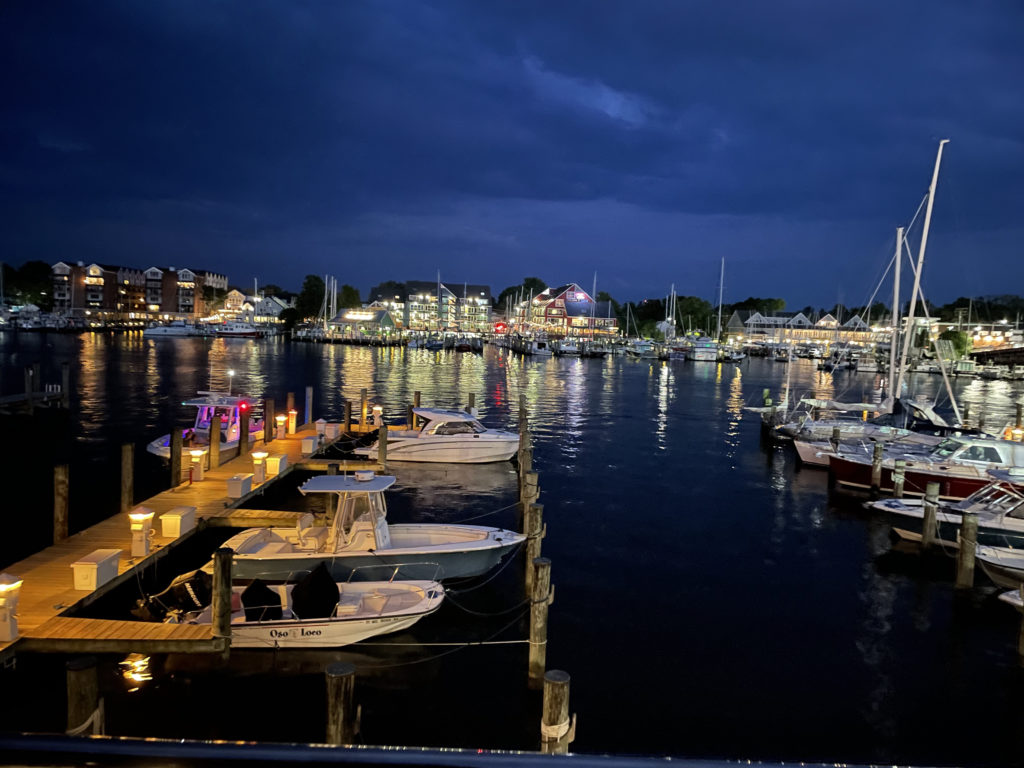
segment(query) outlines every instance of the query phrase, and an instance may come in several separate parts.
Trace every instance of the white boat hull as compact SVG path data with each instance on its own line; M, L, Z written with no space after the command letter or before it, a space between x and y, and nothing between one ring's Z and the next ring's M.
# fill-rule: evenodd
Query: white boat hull
M387 448L387 459L391 461L454 463L486 463L508 461L517 452L519 444L518 436L512 435L506 438L489 437L485 435L398 438L393 440L389 437ZM355 454L376 457L378 449L376 443L370 446L356 449Z

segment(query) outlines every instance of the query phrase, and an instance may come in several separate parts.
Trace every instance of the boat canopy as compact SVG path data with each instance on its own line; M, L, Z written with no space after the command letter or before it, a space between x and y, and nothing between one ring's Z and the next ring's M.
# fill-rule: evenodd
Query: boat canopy
M869 411L874 412L879 410L880 406L878 403L847 403L831 400L825 400L809 398L802 398L800 402L809 406L825 410L848 411Z
M365 480L360 480L356 476L342 475L317 475L308 480L298 489L302 494L313 493L359 493L382 492L394 484L396 480L395 476L375 475Z
M250 398L243 396L228 395L228 393L199 391L198 394L204 396L184 401L183 400L182 405L200 407L204 406L227 407L236 407L243 403L250 403Z

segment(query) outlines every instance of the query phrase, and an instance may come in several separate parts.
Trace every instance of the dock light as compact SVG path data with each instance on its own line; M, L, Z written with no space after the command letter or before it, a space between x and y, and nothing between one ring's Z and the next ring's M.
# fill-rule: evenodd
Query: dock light
M254 483L259 484L266 482L266 468L267 470L266 460L269 454L264 451L256 451L251 454L253 460L254 472Z
M276 425L276 439L283 439L285 436L287 418L284 414L280 414L275 417Z
M15 640L18 634L17 619L17 608L22 580L8 573L1 573L0 578L0 641L6 642Z
M192 480L196 482L204 480L205 464L205 456L207 453L207 449L192 449L190 452L191 457Z
M138 507L134 512L129 513L131 536L131 556L136 557L145 557L149 555L151 540L154 534L152 527L154 512L144 507Z
M288 434L293 434L296 432L297 416L297 410L293 409L288 411L288 429L287 427Z
M374 405L372 409L372 424L379 427L383 423L382 416L383 409L381 405Z
M1015 442L1024 442L1024 431L1021 427L1017 427L1012 430L1011 435L1011 439Z

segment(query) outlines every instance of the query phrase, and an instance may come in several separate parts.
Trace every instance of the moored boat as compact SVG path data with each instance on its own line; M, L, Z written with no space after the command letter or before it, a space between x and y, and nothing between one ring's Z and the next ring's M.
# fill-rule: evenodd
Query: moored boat
M200 397L182 402L182 405L197 407L197 411L193 427L183 430L183 446L209 446L211 424L216 418L221 421L221 450L228 450L238 446L242 412L249 411L249 428L250 440L263 432L263 419L256 402L251 398L210 391L199 391ZM149 452L164 458L170 458L170 434L166 434L150 442L146 447Z
M518 451L520 437L515 433L490 429L483 426L474 414L430 408L413 408L418 428L407 430L387 430L387 460L418 462L460 463L482 463L507 461ZM376 456L378 449L377 441L354 450L359 455Z

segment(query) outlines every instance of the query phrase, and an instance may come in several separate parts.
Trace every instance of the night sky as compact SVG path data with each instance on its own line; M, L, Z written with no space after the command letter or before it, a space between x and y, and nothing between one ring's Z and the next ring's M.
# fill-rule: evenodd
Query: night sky
M489 284L494 292L534 275L551 284L593 282L621 301L677 292L716 299L720 258L726 258L725 301L780 295L791 308L865 303L891 256L895 227L909 222L928 188L939 139L947 138L925 267L925 295L940 304L962 295L1024 293L1021 218L1024 208L1024 6L1018 2L813 0L795 1L430 0L50 2L7 0L0 7L0 65L4 74L0 131L0 260L15 264L32 259L189 267L226 272L233 284L272 283L297 291L306 273L332 274L366 294L378 281L415 279Z

